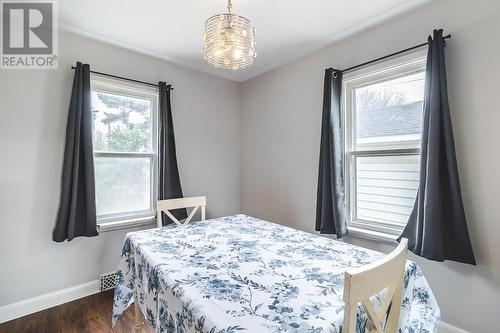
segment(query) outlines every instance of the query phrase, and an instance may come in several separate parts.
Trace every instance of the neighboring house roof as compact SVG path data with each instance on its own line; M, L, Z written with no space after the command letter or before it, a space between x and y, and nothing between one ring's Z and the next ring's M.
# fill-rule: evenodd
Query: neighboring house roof
M370 110L359 112L357 114L357 137L367 137L390 136L409 134L419 133L421 132L422 124L423 102L421 101L412 103L374 110Z

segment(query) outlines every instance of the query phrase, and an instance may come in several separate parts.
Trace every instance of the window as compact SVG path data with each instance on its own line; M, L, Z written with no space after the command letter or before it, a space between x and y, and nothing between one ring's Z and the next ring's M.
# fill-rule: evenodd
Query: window
M98 222L101 226L106 224L134 220L146 220L154 217L154 201L156 197L157 181L157 114L158 96L157 92L141 85L125 83L119 80L111 80L95 75L91 77L93 124L93 135L96 193L96 205Z
M346 154L346 200L348 211L348 228L364 232L371 231L394 235L399 235L405 226L412 210L418 189L419 175L420 143L421 141L426 53L419 52L346 74L343 81Z

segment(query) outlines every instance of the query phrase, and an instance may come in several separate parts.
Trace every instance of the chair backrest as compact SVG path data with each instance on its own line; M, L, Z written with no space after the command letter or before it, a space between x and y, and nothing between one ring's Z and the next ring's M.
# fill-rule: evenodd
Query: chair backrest
M345 304L343 333L356 333L357 304L361 303L367 313L370 326L370 332L387 333L395 333L397 330L400 311L403 286L403 279L407 255L406 256L408 240L403 238L397 248L392 252L383 258L365 266L347 271L345 272L344 287L344 300ZM370 298L383 290L385 290L385 296L380 307L376 311Z
M157 227L162 227L162 211L175 223L180 225L189 223L199 208L201 207L201 220L205 220L206 198L204 195L199 197L195 197L161 200L157 201ZM170 211L175 209L179 209L182 208L194 208L182 224Z

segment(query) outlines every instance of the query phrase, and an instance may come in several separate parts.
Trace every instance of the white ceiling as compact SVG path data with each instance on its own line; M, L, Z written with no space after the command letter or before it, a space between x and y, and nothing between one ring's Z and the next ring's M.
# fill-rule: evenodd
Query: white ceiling
M325 46L330 43L433 0L237 0L233 0L233 12L249 18L255 24L257 35L257 49L258 57L255 64L244 70L236 71L216 69L205 63L200 53L204 21L214 14L225 11L226 0L64 0L59 2L60 27L68 30L168 60L191 68L234 80L243 81L273 69Z

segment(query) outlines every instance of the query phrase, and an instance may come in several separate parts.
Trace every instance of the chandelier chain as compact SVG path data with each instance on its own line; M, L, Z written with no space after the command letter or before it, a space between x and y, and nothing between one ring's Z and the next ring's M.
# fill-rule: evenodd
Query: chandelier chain
M228 0L228 4L227 7L229 14L231 14L232 2L231 0Z

